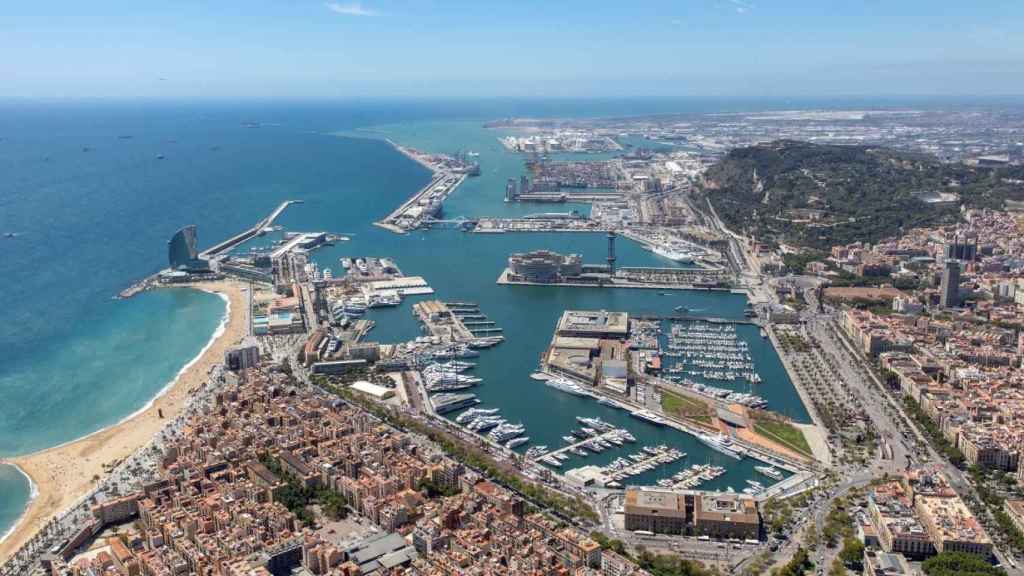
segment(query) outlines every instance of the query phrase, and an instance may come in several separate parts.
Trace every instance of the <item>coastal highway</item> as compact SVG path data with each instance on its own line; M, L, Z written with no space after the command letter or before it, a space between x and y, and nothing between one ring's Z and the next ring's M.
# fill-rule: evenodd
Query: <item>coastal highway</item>
M823 313L810 313L806 326L809 332L836 361L836 365L845 381L857 390L863 400L866 411L882 438L888 441L893 450L894 459L877 461L868 470L874 472L876 476L885 473L899 473L905 468L914 464L932 462L938 464L951 485L962 497L968 495L976 496L974 489L961 470L954 466L936 450L914 422L906 413L903 407L866 364L863 354L852 345L837 325L833 316L827 310ZM1023 574L1023 571L1007 562L1007 554L1002 550L993 546L994 555L1009 574ZM994 520L986 507L979 519L992 527ZM852 469L839 471L851 479L858 473ZM811 305L816 303L812 297L808 301ZM808 309L813 310L818 306L812 305Z

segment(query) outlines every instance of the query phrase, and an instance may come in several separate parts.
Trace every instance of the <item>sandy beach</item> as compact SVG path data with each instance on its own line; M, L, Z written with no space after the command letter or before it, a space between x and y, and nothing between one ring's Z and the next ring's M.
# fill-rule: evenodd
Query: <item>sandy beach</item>
M193 286L204 290L222 294L229 299L230 313L223 332L149 407L117 425L72 442L36 453L7 460L21 468L33 481L38 493L32 501L14 532L0 544L0 561L5 560L27 541L57 513L70 507L93 488L106 474L105 466L123 460L145 444L182 411L192 391L204 382L211 368L222 361L225 350L237 343L246 336L248 328L248 306L247 285L237 281L226 280ZM185 289L179 287L165 289Z

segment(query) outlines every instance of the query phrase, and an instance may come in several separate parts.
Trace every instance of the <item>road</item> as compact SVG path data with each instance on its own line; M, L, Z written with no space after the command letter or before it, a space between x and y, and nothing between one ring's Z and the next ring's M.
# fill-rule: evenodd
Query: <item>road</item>
M917 464L936 463L960 496L976 495L963 472L938 453L914 422L906 413L902 404L877 377L867 365L867 359L846 338L836 322L836 312L821 304L821 309L812 289L805 292L808 305L804 316L805 328L835 361L835 366L846 381L859 394L865 409L882 438L888 441L893 450L894 459L876 461L871 468L875 473L897 473L910 466ZM1006 552L994 546L994 554L998 562L1011 574L1024 574L1021 570L1008 564ZM991 523L995 522L986 509L987 520Z

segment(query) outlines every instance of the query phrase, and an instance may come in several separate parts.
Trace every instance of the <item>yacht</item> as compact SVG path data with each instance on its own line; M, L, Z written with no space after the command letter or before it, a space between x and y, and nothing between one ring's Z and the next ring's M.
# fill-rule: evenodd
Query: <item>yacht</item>
M451 371L458 372L462 372L475 367L475 363L455 360L450 360L444 363L438 363L430 365L427 369L445 372Z
M512 424L506 423L500 425L491 431L488 436L490 439L496 442L504 442L522 434L526 430L525 426L518 424Z
M346 313L356 315L360 315L366 312L367 308L367 304L361 299L353 299L346 301L343 308Z
M590 395L581 385L571 381L566 378L556 376L549 378L546 382L547 385L564 392L575 395L582 396Z
M455 372L434 372L428 373L424 372L425 378L429 386L433 385L450 384L466 384L473 385L482 382L482 378L454 373Z
M478 419L471 423L467 428L478 433L483 433L505 422L504 418L496 417L486 417L486 416Z
M528 449L525 454L525 457L529 459L534 459L544 455L547 451L548 446L544 445L539 446L535 446Z
M773 466L764 466L760 465L753 467L756 471L770 478L777 480L782 480L784 476L778 469Z
M530 438L523 436L519 436L521 437L516 437L510 440L505 444L506 448L513 449L529 442Z
M694 260L694 255L688 252L669 246L656 245L652 248L652 252L659 256L681 263L692 263Z
M697 439L704 444L713 449L728 456L738 459L742 459L743 455L741 450L733 444L731 439L723 434L713 435L705 433L697 434Z
M455 418L456 423L462 424L466 424L478 418L486 416L494 416L501 410L497 408L486 409L480 408L470 408Z
M583 424L599 432L607 432L615 429L612 425L598 418L580 417L579 416L575 418L579 423Z
M663 426L667 424L667 421L663 418L647 410L636 410L629 413L633 416L637 418L659 426Z
M477 404L480 402L474 394L439 394L430 398L436 413L441 414L454 411Z
M431 393L440 392L448 392L462 390L466 390L474 387L478 384L471 382L437 382L437 383L426 384L426 390Z
M384 292L386 293L381 293L371 296L368 302L368 307L372 308L398 306L402 301L401 297L395 292Z
M461 346L454 346L433 352L433 358L437 360L447 360L459 358L475 358L480 356L480 353L467 347Z

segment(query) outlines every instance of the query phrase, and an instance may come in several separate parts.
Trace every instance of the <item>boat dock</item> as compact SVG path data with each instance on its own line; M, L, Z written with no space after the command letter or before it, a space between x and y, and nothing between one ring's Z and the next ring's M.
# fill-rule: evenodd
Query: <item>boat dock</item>
M661 465L666 465L686 457L686 454L670 448L664 447L650 451L645 448L643 452L629 455L632 464L616 468L613 464L603 468L607 477L614 482L618 482L627 478L647 472Z
M676 474L670 478L658 482L658 486L669 488L674 490L687 489L696 489L705 482L713 480L724 474L726 470L724 467L707 464L703 465L694 465L690 468Z
M621 481L653 470L661 466L670 464L686 457L686 453L670 447L664 445L656 447L645 447L639 452L618 458L605 466L585 466L567 471L565 475L576 475L593 480L602 487L615 488L622 488ZM553 467L558 460L548 454L537 459L541 462Z
M495 337L503 334L503 329L497 326L495 321L489 320L487 316L481 313L477 304L466 302L444 302L452 313L471 334L475 337Z
M503 339L503 330L481 313L477 304L464 302L444 302L437 300L430 300L414 304L413 311L430 334L444 342L488 343L492 345Z
M557 457L557 456L567 452L572 453L574 449L578 450L598 439L607 439L613 437L617 437L621 434L621 430L613 429L594 436L591 436L572 444L567 444L564 446L541 455L535 460L540 460Z

